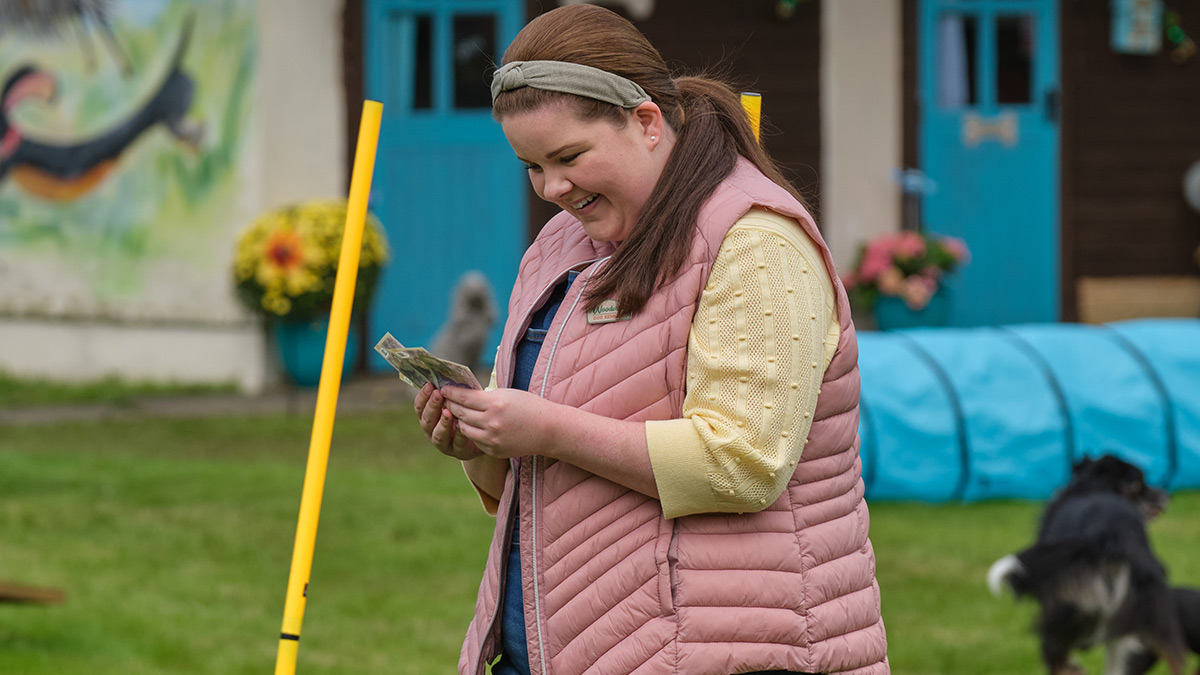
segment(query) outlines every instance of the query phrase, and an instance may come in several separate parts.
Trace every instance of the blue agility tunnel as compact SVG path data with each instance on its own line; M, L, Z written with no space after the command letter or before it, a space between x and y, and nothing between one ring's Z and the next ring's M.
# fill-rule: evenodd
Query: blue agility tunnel
M1098 325L1040 324L964 329L937 328L858 333L862 389L859 427L864 480L868 498L941 502L1006 498L1045 499L1067 481L1072 463L1084 457L1112 453L1143 468L1150 484L1172 490L1200 487L1200 319L1155 319Z

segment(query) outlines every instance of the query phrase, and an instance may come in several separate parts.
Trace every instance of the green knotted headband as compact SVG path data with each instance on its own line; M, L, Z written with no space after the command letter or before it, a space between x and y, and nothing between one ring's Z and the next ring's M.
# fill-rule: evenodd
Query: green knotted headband
M491 87L493 103L500 93L526 87L572 94L605 102L627 109L632 108L651 99L640 85L626 78L604 70L571 62L538 60L534 61L515 61L504 65L495 72Z

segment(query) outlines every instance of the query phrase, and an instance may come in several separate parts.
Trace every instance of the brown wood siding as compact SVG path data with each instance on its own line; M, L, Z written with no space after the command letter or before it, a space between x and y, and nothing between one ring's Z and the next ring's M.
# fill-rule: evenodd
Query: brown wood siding
M820 1L800 0L791 19L781 19L775 14L776 0L658 0L651 18L634 24L650 39L673 69L682 73L710 69L726 73L742 89L763 94L764 141L771 154L784 165L787 176L799 187L820 223L818 169L820 165ZM557 209L541 201L530 191L531 231L536 231ZM531 18L556 6L551 0L527 0L527 16Z
M345 180L348 195L354 162L365 93L363 0L345 0L342 15L342 70L346 111ZM366 355L371 339L368 329L368 312L361 312L354 317L358 327L358 352ZM368 359L362 358L358 362L355 372L364 373L369 372Z
M342 13L343 57L342 71L345 90L346 120L346 146L345 150L346 184L348 191L350 182L363 106L365 86L364 54L365 50L364 34L363 0L345 0Z
M902 161L905 168L920 167L918 126L920 118L917 66L918 40L917 0L902 0L902 109L903 121Z
M1063 104L1062 151L1064 294L1073 294L1079 277L1200 275L1193 253L1200 242L1200 215L1190 210L1182 194L1182 175L1191 163L1200 160L1200 56L1179 65L1171 60L1169 42L1158 55L1136 56L1117 54L1110 48L1111 14L1106 2L1098 6L1094 0L1064 0L1061 11ZM1179 13L1182 24L1194 39L1200 38L1200 3L1172 2L1168 8Z

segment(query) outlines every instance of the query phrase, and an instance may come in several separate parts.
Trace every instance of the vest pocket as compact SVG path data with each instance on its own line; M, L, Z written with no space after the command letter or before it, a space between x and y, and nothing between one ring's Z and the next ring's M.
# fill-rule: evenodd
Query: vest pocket
M656 561L658 568L658 583L659 597L662 610L664 616L673 616L675 612L676 590L677 545L676 540L675 519L661 519L659 523L659 531L655 551Z

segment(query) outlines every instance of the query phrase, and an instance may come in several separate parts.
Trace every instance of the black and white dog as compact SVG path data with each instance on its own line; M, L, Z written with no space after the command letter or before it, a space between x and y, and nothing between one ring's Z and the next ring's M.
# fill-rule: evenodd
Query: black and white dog
M1052 675L1083 673L1071 660L1071 652L1103 643L1106 649L1106 672L1110 675L1124 675L1131 672L1131 658L1136 654L1152 654L1166 662L1172 675L1182 675L1186 653L1179 620L1171 603L1165 570L1150 547L1144 523L1165 508L1167 494L1146 485L1141 469L1110 454L1096 459L1087 458L1074 465L1069 483L1049 503L1044 512L1035 545L996 561L988 572L989 588L998 596L1005 585L1018 596L1033 596L1042 607L1037 626L1043 659Z
M1187 648L1200 655L1200 589L1176 587L1171 587L1170 592L1171 602L1179 622ZM1154 652L1146 650L1132 654L1127 662L1127 675L1145 675L1159 659ZM1196 675L1200 675L1199 669Z

